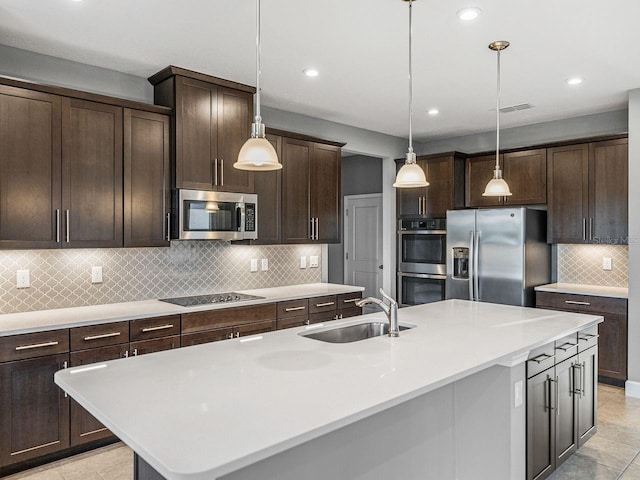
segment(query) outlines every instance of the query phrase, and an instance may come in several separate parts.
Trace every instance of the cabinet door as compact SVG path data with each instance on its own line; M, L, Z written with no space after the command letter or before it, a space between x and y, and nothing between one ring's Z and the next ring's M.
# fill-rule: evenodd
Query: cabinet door
M282 173L283 205L282 232L282 243L310 243L311 219L309 208L309 197L310 189L309 182L311 170L311 161L313 144L306 141L284 138L282 160L283 166Z
M277 324L276 320L268 321L242 325L234 328L234 333L236 337L238 336L242 337L247 336L273 331L277 329Z
M176 349L180 347L180 337L179 335L173 336L141 341L130 343L130 349L132 356L138 356L166 350Z
M217 124L218 114L217 87L208 83L177 76L176 81L176 88L175 177L175 188L214 190L214 171L218 146Z
M523 151L504 154L504 177L508 183L513 196L504 198L505 205L526 205L547 204L547 153L546 149L538 149L536 150Z
M447 210L454 209L454 185L453 158L449 156L445 157L431 158L419 162L425 171L427 180L430 184L426 189L426 204L424 207L423 214L429 217L436 218L445 218Z
M64 99L62 107L62 139L63 143L62 160L62 202L64 213L63 248L86 248L123 247L123 188L122 137L123 133L122 108L108 105L74 99Z
M88 412L74 400L71 400L71 446L78 446L96 440L113 436L111 432L92 415ZM128 344L121 344L76 352L72 352L70 356L70 363L72 367L121 358L127 356Z
M397 204L397 212L399 217L413 217L422 215L422 210L423 200L426 195L426 188L422 187L418 187L414 188L396 188ZM396 174L404 164L404 159L402 159L397 161L396 168ZM423 161L418 160L418 164L424 169Z
M619 314L603 314L605 321L598 325L599 340L598 374L602 376L625 381L627 378L627 316Z
M69 448L69 402L64 393L54 382L53 374L65 366L69 358L67 353L0 364L0 439L0 466L16 463Z
M181 346L185 347L224 340L233 338L233 327L226 327L228 328L223 328L207 331L182 335L181 340Z
M0 86L0 248L14 249L21 248L58 248L60 244L59 238L61 199L61 99L56 96L9 87Z
M541 480L546 478L554 471L555 445L555 438L554 433L556 416L551 404L552 380L553 368L528 379L527 384L527 471L526 480Z
M559 467L564 461L577 451L578 445L577 410L577 399L575 393L574 373L577 356L559 363L555 368L555 381L554 385L556 425L555 434L555 457L556 461L555 468Z
M224 88L218 88L217 104L218 124L218 130L217 134L218 142L217 157L218 161L217 170L217 184L214 188L219 191L253 193L254 181L254 176L252 172L237 169L232 166L237 160L241 147L251 135L251 123L253 104L253 94Z
M578 397L578 447L580 447L592 436L596 433L597 425L597 384L598 362L598 346L590 348L579 354L578 367L576 370L576 384L579 385L579 391L575 391Z
M493 178L493 172L495 168L495 154L481 157L476 157L467 159L466 168L466 199L465 206L470 207L503 206L503 197L486 197L482 195L488 182ZM500 164L503 165L503 155L500 155ZM505 180L509 181L505 174Z
M282 206L282 169L270 171L258 171L254 172L254 188L255 192L258 196L258 239L250 243L255 244L278 244L281 240ZM271 143L275 149L280 160L282 163L282 137L275 135L267 134L266 137Z
M594 243L619 244L628 244L628 139L622 139L618 140L599 142L590 144L589 196L589 208L590 214L589 237Z
M548 189L548 226L547 231L548 243L586 243L587 239L588 199L588 144L575 145L548 149L547 181Z
M323 144L315 143L313 149L313 159L311 163L310 192L311 204L311 217L316 219L316 240L322 243L340 243L341 207L342 203L341 184L341 148Z
M170 159L169 120L168 116L146 112L124 109L124 247L157 247L170 246L168 217L170 205Z

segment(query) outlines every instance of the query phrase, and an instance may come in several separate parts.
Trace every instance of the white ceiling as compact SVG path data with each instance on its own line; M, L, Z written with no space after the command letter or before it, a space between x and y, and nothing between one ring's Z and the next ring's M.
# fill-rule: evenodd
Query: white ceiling
M492 40L509 40L512 46L502 55L503 81L502 106L530 102L535 108L502 116L502 126L508 127L625 108L628 90L640 87L640 0L417 0L414 4L414 131L418 141L491 130L495 121L495 54L486 47ZM398 136L407 137L408 4L400 0L262 0L264 104L282 109ZM255 85L255 1L243 0L0 0L0 43L145 77L170 64L249 84ZM457 19L456 11L467 5L479 6L483 12L477 20L466 24ZM575 74L586 78L580 87L569 87L564 81ZM303 68L315 66L321 75L311 80L302 74ZM426 110L435 106L442 112L436 117L427 117Z

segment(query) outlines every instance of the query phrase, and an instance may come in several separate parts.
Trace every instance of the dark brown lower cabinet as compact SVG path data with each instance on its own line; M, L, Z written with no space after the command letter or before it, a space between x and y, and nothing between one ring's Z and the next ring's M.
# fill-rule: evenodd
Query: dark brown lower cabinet
M114 435L102 424L94 417L76 402L71 399L71 421L70 425L71 435L71 446L78 446L96 440L110 437ZM88 364L122 358L128 355L128 344L121 344L81 351L73 352L70 355L70 366L75 367Z
M130 351L132 356L138 356L152 353L162 351L174 349L180 347L181 343L179 335L175 336L153 339L134 342L130 343Z
M0 439L0 466L10 465L69 448L69 400L61 389L54 384L53 377L56 371L66 367L70 355L66 353L0 364Z

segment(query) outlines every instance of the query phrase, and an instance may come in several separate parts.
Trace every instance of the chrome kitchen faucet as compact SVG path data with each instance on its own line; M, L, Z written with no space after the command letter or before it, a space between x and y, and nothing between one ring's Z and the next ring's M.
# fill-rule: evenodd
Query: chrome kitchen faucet
M383 298L389 301L389 306L381 300L374 297L367 297L356 302L357 307L362 307L371 304L375 304L386 314L389 324L389 337L399 337L398 311L398 305L396 301L384 292L381 287L379 291Z

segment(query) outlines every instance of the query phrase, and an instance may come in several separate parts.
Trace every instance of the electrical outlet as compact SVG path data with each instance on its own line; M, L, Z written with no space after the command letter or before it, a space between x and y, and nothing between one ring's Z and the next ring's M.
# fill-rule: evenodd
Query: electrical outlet
M309 257L309 264L311 268L318 268L319 266L319 258L317 255L313 255Z
M524 400L523 397L523 389L524 385L522 380L519 381L515 383L514 392L514 407L518 407L522 405Z
M307 263L306 256L301 256L300 259L300 268L302 269L306 269L307 265Z
M250 271L253 272L257 272L258 270L258 259L251 259L250 262Z
M103 276L102 267L100 266L94 266L93 268L92 266L91 277L91 283L94 284L98 284L103 283Z
M16 284L17 288L21 289L22 288L28 288L31 286L30 281L30 271L28 270L19 270L17 271L16 280Z
M263 258L261 262L261 267L262 271L268 271L269 269L269 264L268 260L269 259Z
M603 270L608 270L608 271L612 270L612 258L608 257L603 257L603 264L602 266Z

